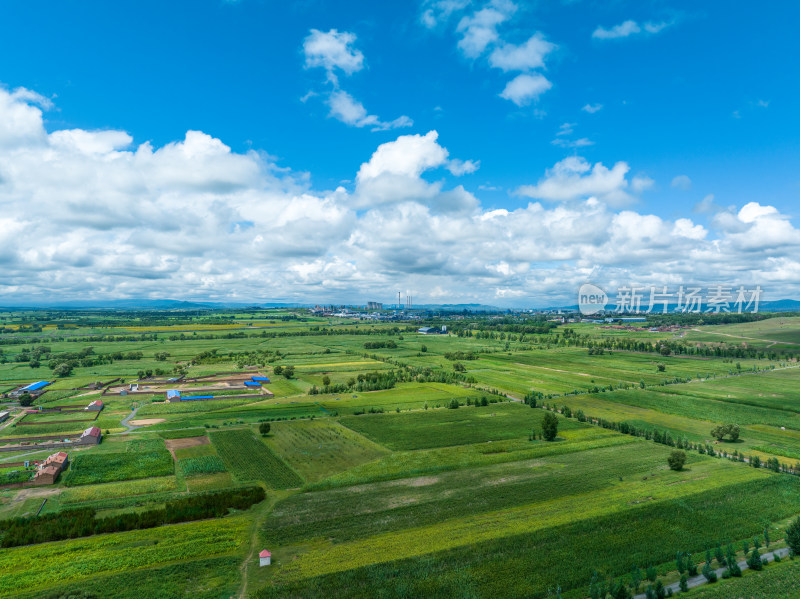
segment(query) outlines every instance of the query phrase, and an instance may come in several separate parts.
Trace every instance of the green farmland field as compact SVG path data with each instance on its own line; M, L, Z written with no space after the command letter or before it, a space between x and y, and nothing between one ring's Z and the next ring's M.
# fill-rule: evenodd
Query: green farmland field
M279 458L263 443L257 439L249 429L236 429L227 431L211 433L210 437L226 468L241 482L260 480L273 489L282 489L300 486L303 481L288 465Z
M127 444L126 452L82 453L74 457L64 481L67 486L72 486L170 475L174 473L174 466L171 454L166 450L163 441L156 439L145 441L133 441Z
M479 443L525 437L534 429L541 431L542 412L517 403L509 403L477 407L467 406L457 409L437 410L400 414L348 416L341 419L342 424L393 450L407 450ZM576 424L565 420L561 430L576 428Z
M67 448L71 464L55 485L0 490L1 518L61 515L68 510L95 510L95 518L124 522L186 504L203 505L208 494L229 493L254 484L266 489L266 499L248 509L218 512L216 518L16 547L0 550L0 596L15 599L78 597L130 599L227 598L534 598L587 599L593 573L629 583L631 568L653 566L661 581L676 581L675 553L692 552L699 563L708 548L762 538L766 527L774 547L783 547L786 525L800 513L800 475L774 471L800 464L800 317L784 316L734 324L677 324L668 330L554 322L538 315L457 313L429 323L448 326L452 334L423 336L415 331L423 321L380 322L317 316L300 309L253 310L121 312L11 311L0 314L14 328L40 319L45 328L18 343L18 333L1 333L0 389L10 390L38 379L55 381L34 406L84 405L98 397L106 404L96 423L104 432L101 445ZM270 377L265 387L275 394L192 402L162 403L163 393L135 396L90 392L85 386L97 381L159 385L177 373L186 374L182 388L202 389L232 374ZM749 599L798 598L795 559L692 590L686 597ZM82 413L26 415L32 426L0 426L0 438L81 432L84 427L54 421L88 416ZM0 455L0 466L44 458L53 450L28 445ZM666 460L675 447L649 440L665 432L687 446L685 467L671 471ZM91 346L67 377L55 377L50 363ZM773 469L706 454L705 449L769 460ZM721 424L738 424L739 439L717 441L710 431ZM544 441L544 418L555 415L558 428L554 441ZM42 345L50 352L32 369L24 355ZM265 548L272 552L272 566L259 568L257 554ZM648 432L648 438L621 433L620 422ZM11 397L0 402L17 419L23 411ZM372 380L379 390L358 392L357 381ZM137 426L121 424L136 407ZM326 385L337 393L309 393ZM147 369L161 372L139 381ZM601 342L614 351L594 351Z

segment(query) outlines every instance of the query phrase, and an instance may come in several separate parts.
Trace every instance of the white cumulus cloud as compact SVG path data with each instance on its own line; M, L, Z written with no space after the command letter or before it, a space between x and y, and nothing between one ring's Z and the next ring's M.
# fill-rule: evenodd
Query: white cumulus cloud
M556 201L564 201L593 196L613 204L623 203L630 200L629 194L625 191L628 186L626 176L631 167L625 162L619 161L610 169L599 163L592 165L583 158L575 156L567 158L555 164L536 185L524 185L517 190L517 194L533 198Z
M352 46L356 40L355 34L348 32L343 32L333 29L327 32L311 29L310 34L305 38L303 46L305 57L305 64L307 68L322 67L331 73L338 68L349 75L362 69L364 61L364 54Z
M515 209L486 206L467 188L445 184L445 169L462 174L477 169L478 162L452 158L435 130L422 135L402 135L365 155L352 189L313 189L309 174L281 167L263 151L236 152L221 139L191 129L180 139L160 146L135 142L135 133L116 130L45 129L42 112L45 105L29 94L17 94L0 88L0 120L5 141L0 146L0 267L3 272L0 302L13 304L72 300L169 297L213 301L361 301L365 296L389 302L386 289L410 289L419 302L500 302L513 305L560 305L573 298L576 281L592 279L660 285L669 280L727 284L770 283L772 294L790 296L800 291L800 232L779 208L753 198L731 208L715 207L707 227L682 214L673 220L639 211L616 208L617 202L649 186L645 175L630 177L629 163L620 161L609 167L577 157L567 158L546 171L537 183L518 190L532 201Z
M512 101L518 106L523 106L528 104L535 100L542 94L547 91L552 87L552 83L542 75L538 74L520 74L512 80L508 82L500 96L505 99Z

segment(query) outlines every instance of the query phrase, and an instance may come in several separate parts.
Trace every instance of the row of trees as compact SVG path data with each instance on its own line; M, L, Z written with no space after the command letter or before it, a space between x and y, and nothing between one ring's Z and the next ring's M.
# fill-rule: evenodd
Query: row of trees
M678 587L682 593L689 590L688 582L690 578L698 576L698 572L710 583L718 581L717 570L723 567L722 578L741 577L742 571L737 558L737 552L733 544L729 543L725 549L718 542L714 549L706 549L705 562L701 567L695 562L692 553L678 552L675 559L675 569L680 576ZM614 579L602 580L598 572L594 573L589 588L589 596L593 599L628 599L634 594L639 592L642 584L646 580L650 582L645 591L645 598L656 599L673 596L673 590L658 579L658 572L655 566L649 565L643 575L640 567L634 566L630 574L630 580L627 584L623 581ZM748 568L759 571L769 562L759 553L762 546L760 537L756 536L752 540L752 550L749 539L742 541L742 551ZM800 517L787 527L786 540L792 555L800 555ZM763 540L768 549L770 544L769 527L765 526L763 532ZM774 561L781 562L780 554L774 553Z
M397 381L394 370L388 372L384 371L378 372L360 373L357 377L351 377L344 383L340 383L332 384L329 375L322 376L322 387L318 387L314 384L309 391L310 395L354 392L363 392L394 388Z
M232 509L244 510L263 500L266 496L263 488L254 486L185 497L166 502L164 508L121 514L104 518L97 518L94 508L84 508L28 518L18 518L0 521L0 546L4 548L89 536L96 534L150 528L162 525L224 516Z

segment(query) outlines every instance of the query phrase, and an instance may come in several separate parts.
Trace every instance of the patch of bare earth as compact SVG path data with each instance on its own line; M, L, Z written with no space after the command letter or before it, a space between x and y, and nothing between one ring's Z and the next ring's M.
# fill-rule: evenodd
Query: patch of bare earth
M179 439L169 439L165 440L165 445L172 455L174 461L176 459L175 450L204 445L208 445L210 442L206 435Z
M163 423L167 421L162 418L153 418L151 419L141 419L131 420L130 424L134 426L145 426Z

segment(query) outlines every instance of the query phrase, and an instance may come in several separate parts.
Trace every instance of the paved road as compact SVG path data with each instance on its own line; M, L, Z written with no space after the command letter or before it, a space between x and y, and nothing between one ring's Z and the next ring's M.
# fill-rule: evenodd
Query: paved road
M128 423L135 417L138 410L141 406L137 406L137 407L133 409L131 413L121 421L121 424L128 429L122 433L129 433L141 427L137 426Z
M784 548L762 554L762 558L773 562L775 554L779 555L782 559L788 556L789 552L789 548ZM706 578L701 574L687 580L688 587L693 588L707 583ZM680 590L679 581L665 586L665 591L671 588L676 595ZM718 579L721 579L723 572L728 568L719 568L715 570ZM746 561L741 561L738 564L742 571L748 568ZM646 599L646 593L634 595L634 599Z

